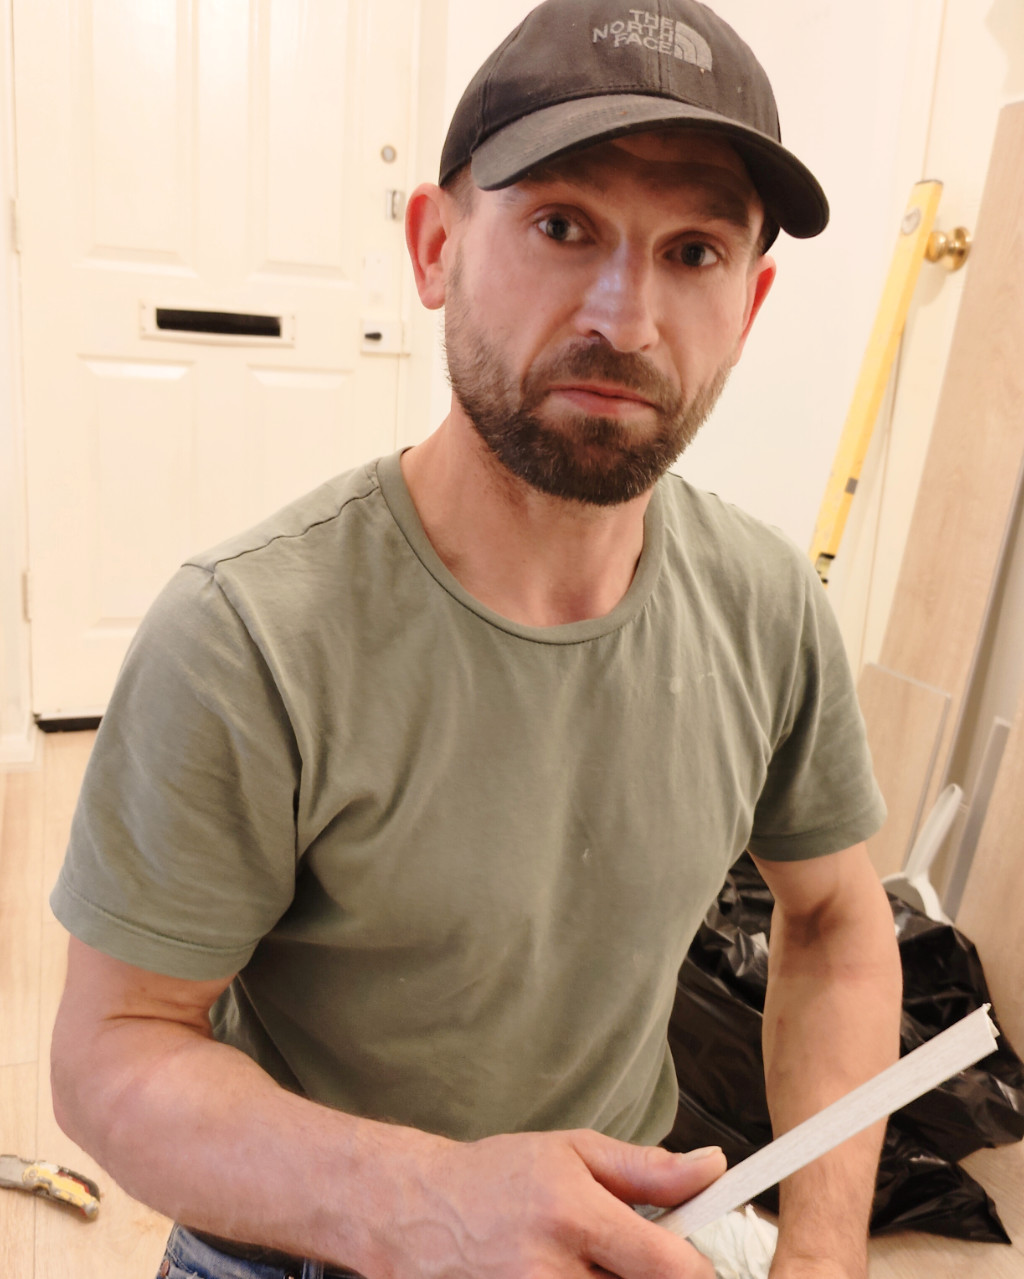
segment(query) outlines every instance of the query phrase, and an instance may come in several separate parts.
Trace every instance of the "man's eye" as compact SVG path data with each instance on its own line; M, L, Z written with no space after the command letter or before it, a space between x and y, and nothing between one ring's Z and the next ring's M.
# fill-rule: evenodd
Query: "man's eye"
M582 238L582 231L577 223L565 215L561 214L553 214L543 217L537 224L542 234L548 238L560 243L577 242Z
M719 254L707 244L694 242L683 246L680 252L680 257L684 265L691 267L704 267L713 265L720 260Z

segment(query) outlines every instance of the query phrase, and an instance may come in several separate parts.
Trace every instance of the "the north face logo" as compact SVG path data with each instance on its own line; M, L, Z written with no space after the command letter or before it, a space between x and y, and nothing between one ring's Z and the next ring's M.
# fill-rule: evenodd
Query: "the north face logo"
M711 71L713 64L711 49L706 40L697 32L683 23L639 9L629 9L625 19L593 28L593 43L611 41L614 48L635 45L690 63L705 71Z

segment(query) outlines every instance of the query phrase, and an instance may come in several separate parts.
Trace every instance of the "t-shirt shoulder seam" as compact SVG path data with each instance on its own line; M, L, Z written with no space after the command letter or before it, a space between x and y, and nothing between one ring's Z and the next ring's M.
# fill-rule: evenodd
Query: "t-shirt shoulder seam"
M222 555L208 564L201 563L201 556L186 559L183 563L183 567L194 567L215 577L218 568L236 561L248 555L263 551L277 542L298 540L314 530L338 519L351 504L374 497L380 490L379 481L374 473L372 486L368 491L351 495L345 499L337 509L321 519L314 520L297 532L281 532L268 537L257 545L245 547L231 554Z

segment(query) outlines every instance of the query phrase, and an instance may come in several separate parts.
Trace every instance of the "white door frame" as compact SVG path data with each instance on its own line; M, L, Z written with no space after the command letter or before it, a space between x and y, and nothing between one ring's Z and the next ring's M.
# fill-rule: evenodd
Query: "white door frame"
M24 583L27 570L27 526L24 427L21 392L20 301L19 261L14 240L14 202L16 191L14 128L12 13L11 0L0 0L0 309L0 386L7 388L0 399L0 769L32 763L36 758L38 734L31 715L30 628L25 616Z

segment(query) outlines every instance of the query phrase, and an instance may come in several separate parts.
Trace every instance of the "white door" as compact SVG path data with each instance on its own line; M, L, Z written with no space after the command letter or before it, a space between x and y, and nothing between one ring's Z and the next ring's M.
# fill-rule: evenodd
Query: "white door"
M34 710L44 719L101 713L134 628L155 594L185 556L239 530L332 474L396 447L396 409L401 345L402 224L386 193L407 188L416 0L15 0L17 142L22 266Z

